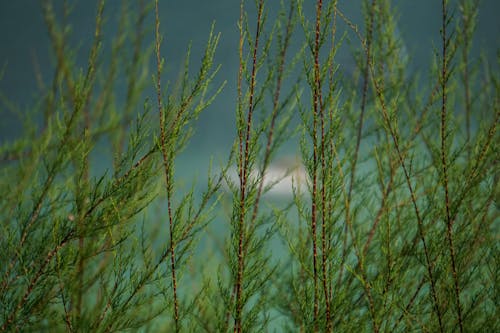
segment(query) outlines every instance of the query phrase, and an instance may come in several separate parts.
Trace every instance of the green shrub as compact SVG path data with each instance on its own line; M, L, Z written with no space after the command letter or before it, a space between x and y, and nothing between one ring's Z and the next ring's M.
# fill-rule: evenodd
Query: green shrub
M473 0L442 1L440 39L427 80L409 71L411 59L397 29L397 15L390 0L363 0L364 28L353 23L333 1L316 1L314 9L302 0L282 1L278 12L268 11L264 0L255 0L255 9L241 1L236 87L217 86L215 56L220 37L212 26L198 70L191 70L189 49L178 81L171 87L164 81L159 1L124 2L108 53L102 44L111 40L103 36L105 0L98 1L93 39L86 67L80 68L70 42L67 3L60 14L49 0L41 3L55 62L54 77L26 118L24 135L0 147L0 219L0 331L95 332L123 331L228 332L296 331L305 332L408 332L498 332L498 236L499 218L498 125L500 115L498 65L473 57L471 51L480 4ZM207 181L185 190L176 174L176 160L187 145L201 114L224 88L236 90L234 145L219 171L209 171ZM296 145L302 166L290 168L281 180L270 174L284 145ZM358 68L350 74L336 54L348 40ZM291 195L276 199L271 196L272 188L285 179ZM153 58L157 67L150 73L148 65ZM147 35L154 36L154 45L147 46ZM5 98L4 108L13 107Z

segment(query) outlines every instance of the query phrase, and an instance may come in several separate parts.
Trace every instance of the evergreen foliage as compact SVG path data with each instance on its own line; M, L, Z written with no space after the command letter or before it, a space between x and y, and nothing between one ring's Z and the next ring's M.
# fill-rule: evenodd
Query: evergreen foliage
M165 80L160 1L124 1L113 37L103 36L107 2L98 0L92 46L88 51L87 66L80 68L76 59L77 47L70 44L70 4L55 8L52 0L41 1L54 61L54 74L35 105L24 116L24 135L0 146L0 332L83 332L142 331L191 332L263 332L267 331L334 332L499 332L498 306L499 264L499 152L500 84L498 66L471 54L480 5L478 0L441 1L439 44L429 55L434 57L433 66L422 77L408 70L412 60L397 29L397 14L392 0L362 0L364 26L358 26L341 10L340 1L315 0L314 12L305 0L282 0L277 13L268 10L266 0L256 0L254 5L240 0L237 87L216 86L220 65L214 61L220 36L212 25L199 65L193 70L189 48L178 81L170 86ZM209 171L205 186L184 190L175 171L176 161L195 131L199 115L210 106L222 89L236 89L234 145L220 171ZM293 177L290 200L263 200L280 180L270 179L269 170L283 145L298 136L297 150L306 173L306 189ZM337 56L338 49L349 42L357 65L356 73L347 74ZM1 112L19 112L5 96ZM212 237L210 225L220 223L226 232Z

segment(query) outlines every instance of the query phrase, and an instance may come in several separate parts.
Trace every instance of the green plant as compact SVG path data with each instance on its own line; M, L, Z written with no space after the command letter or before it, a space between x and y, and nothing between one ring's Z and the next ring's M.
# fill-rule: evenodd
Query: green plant
M175 171L176 161L191 138L198 117L226 87L216 85L220 67L214 63L219 37L212 25L198 70L191 71L189 48L177 83L165 84L159 1L123 2L114 38L104 36L105 0L98 1L94 35L86 66L81 68L69 39L71 6L67 2L55 8L51 0L41 3L55 62L54 78L30 113L42 123L27 118L25 135L0 147L0 219L0 331L93 331L258 332L271 330L311 332L352 331L394 332L419 331L498 331L498 223L499 219L498 126L500 116L498 66L471 54L480 2L473 0L441 1L440 39L427 79L409 72L410 59L397 28L397 14L390 0L363 0L364 28L358 27L342 10L340 1L283 1L276 8L264 0L255 0L255 16L247 14L254 9L243 0L240 7L234 143L228 159L215 174L209 169L207 185L184 190ZM298 147L307 178L306 191L293 176L289 200L266 197L280 181L269 175L281 148L291 143ZM353 73L346 73L337 53L349 43L357 66ZM15 112L15 106L3 96L4 107ZM96 161L106 159L106 172ZM148 71L152 59L156 70ZM213 229L224 231L212 237Z

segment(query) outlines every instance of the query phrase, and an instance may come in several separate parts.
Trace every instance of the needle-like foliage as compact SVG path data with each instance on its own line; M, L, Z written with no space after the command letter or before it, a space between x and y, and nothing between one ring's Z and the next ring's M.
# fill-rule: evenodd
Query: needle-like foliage
M499 157L500 85L498 64L473 52L481 3L476 0L442 0L437 8L441 24L429 53L431 65L420 73L398 27L398 12L391 0L360 0L362 24L345 14L343 0L240 1L240 16L234 18L238 30L236 78L222 78L226 63L217 64L217 48L222 37L212 25L199 60L188 49L177 81L171 84L167 76L169 44L165 43L161 0L123 1L120 11L111 13L105 0L97 1L94 29L88 48L71 43L72 4L43 0L41 7L51 45L54 77L45 82L39 73L40 97L30 110L21 112L8 96L1 95L1 111L22 114L25 132L0 148L0 332L103 332L126 331L204 332L409 332L499 332L498 308L499 256L498 238L500 197ZM176 169L197 127L209 125L196 122L223 90L231 90L235 97L230 111L235 127L227 132L233 143L228 160L215 172L207 166L209 177L186 191ZM279 155L289 147L297 157L280 165ZM353 58L348 64L340 54L349 47ZM272 197L278 187L282 197ZM224 80L236 83L225 88Z

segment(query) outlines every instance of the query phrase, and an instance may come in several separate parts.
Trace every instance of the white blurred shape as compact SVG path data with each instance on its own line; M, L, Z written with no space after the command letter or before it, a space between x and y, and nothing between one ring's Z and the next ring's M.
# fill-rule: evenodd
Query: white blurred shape
M299 158L291 157L282 157L268 166L263 177L263 195L278 197L292 197L294 188L297 194L304 194L307 190L307 183L308 177L305 168ZM228 179L234 186L239 187L239 176L236 168L231 168L228 172ZM250 174L249 180L259 186L258 182L262 180L258 177L260 171L253 170ZM229 188L226 183L225 186L227 191Z

